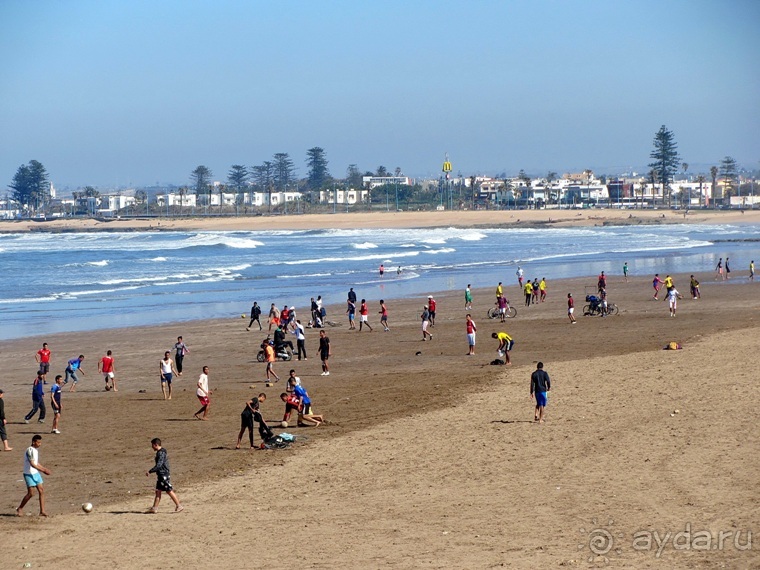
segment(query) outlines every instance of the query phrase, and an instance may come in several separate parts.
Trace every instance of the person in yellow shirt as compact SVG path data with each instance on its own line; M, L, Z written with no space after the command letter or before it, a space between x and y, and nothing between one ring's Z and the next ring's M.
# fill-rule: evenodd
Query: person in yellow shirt
M547 285L545 278L542 277L542 278L539 284L540 298L540 302L544 302L546 297Z
M506 333L502 331L497 333L495 332L491 335L493 339L498 339L499 343L498 350L499 356L504 355L504 365L511 365L510 352L514 344L514 341L511 336Z
M503 291L502 282L499 282L496 289L496 294L497 302L503 295Z
M533 286L532 282L528 280L525 284L523 288L525 296L525 306L529 306L531 303L532 294L533 290Z
M755 269L754 262L753 259L750 263L749 268L749 280L754 281Z

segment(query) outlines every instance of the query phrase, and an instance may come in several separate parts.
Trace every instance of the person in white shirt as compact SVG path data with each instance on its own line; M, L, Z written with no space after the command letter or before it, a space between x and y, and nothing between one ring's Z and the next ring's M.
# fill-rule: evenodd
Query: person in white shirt
M43 480L40 473L51 475L50 471L39 463L39 448L41 445L42 436L38 435L33 435L31 446L26 451L24 457L24 466L23 477L27 488L27 492L16 511L17 516L23 516L23 509L28 502L33 496L35 487L39 496L40 512L40 516L47 517L45 510L45 499L43 485Z
M208 386L209 382L208 376L209 368L208 366L204 366L198 381L197 386L196 394L202 406L194 415L195 419L207 420L208 412L210 405L210 400L211 392ZM203 416L199 416L202 412Z
M301 323L300 320L296 320L295 323L294 333L296 336L297 342L297 346L298 360L300 361L303 354L303 360L307 360L307 357L305 347L305 331L304 327Z
M171 399L172 395L172 384L173 374L178 372L174 363L170 357L170 351L165 351L164 357L160 362L159 368L160 374L161 387L164 399ZM168 397L167 394L167 384L168 386Z

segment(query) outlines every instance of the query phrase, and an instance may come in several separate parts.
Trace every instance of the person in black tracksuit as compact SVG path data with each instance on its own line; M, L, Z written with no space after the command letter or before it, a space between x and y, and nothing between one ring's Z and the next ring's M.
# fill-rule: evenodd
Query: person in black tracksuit
M251 310L250 317L250 321L246 329L246 330L250 330L250 328L254 322L258 323L261 332L262 326L260 321L261 309L257 302L254 302Z
M273 433L264 420L260 412L260 404L266 400L266 393L260 393L258 397L254 397L250 400L246 402L246 406L241 414L241 427L235 449L239 449L242 438L247 429L249 433L250 448L254 448L254 437L253 432L254 422L259 422L259 434L263 443L271 438Z

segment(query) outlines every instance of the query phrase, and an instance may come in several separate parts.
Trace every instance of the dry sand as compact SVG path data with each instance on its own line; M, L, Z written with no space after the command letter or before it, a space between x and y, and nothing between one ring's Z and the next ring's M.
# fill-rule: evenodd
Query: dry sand
M171 230L261 230L343 228L365 228L476 226L523 226L537 224L561 227L584 225L625 224L698 223L760 223L760 210L735 211L692 210L685 216L683 211L663 210L627 210L611 209L565 210L548 209L544 210L417 211L401 212L384 212L380 211L327 214L283 215L250 217L205 217L97 220L91 219L61 219L45 221L0 221L0 232L45 231L84 231Z
M243 319L48 336L58 373L66 360L82 351L87 357L81 391L65 394L60 436L19 421L29 408L34 354L43 338L0 343L4 359L3 383L13 452L0 454L2 566L44 568L200 568L232 566L278 568L456 568L598 566L608 559L615 568L757 568L760 564L757 541L746 551L747 530L758 531L760 444L754 418L759 391L754 373L760 303L756 284L714 282L712 274L701 274L703 300L682 299L677 318L669 318L666 303L651 300L649 276L610 279L610 299L622 308L619 316L604 319L578 316L579 324L570 326L565 315L565 293L573 291L581 307L584 288L596 278L549 282L549 300L538 306L523 308L516 284L507 289L519 316L503 325L483 318L494 297L492 288L476 290L474 315L478 328L477 356L467 358L462 295L441 295L433 341L421 343L418 316L424 298L389 302L391 333L348 331L340 307L329 307L329 317L342 324L328 330L333 346L330 377L319 376L315 330L308 331L309 361L276 364L282 375L293 365L329 426L287 429L303 439L286 451L233 450L245 397L263 390L270 396L263 408L266 419L281 418L280 385L264 389L262 365L253 361L262 333L245 331ZM25 490L21 481L22 451L36 431L44 434L40 461L54 472L46 480L50 518L38 519L33 501L22 519L12 516ZM142 514L152 501L154 479L143 474L152 464L151 437L161 437L170 455L173 483L187 510L176 516L166 496L159 515ZM160 399L158 359L180 333L192 349L173 401ZM528 380L537 360L543 360L553 382L546 425L534 425ZM211 366L212 418L206 423L191 419L198 406L193 387L202 364ZM718 546L718 532L725 532L722 548L675 550L672 537L686 528L714 533L709 546ZM105 394L94 364L107 347L115 350L120 392ZM511 367L487 365L496 356L491 331L507 330L516 340ZM609 551L596 542L598 557L589 548L593 529L608 531L615 542ZM653 533L672 533L659 555ZM684 351L661 351L670 339L684 343ZM85 500L95 503L95 512L85 516L78 508ZM687 276L678 275L676 285L688 291ZM633 533L644 533L634 549Z

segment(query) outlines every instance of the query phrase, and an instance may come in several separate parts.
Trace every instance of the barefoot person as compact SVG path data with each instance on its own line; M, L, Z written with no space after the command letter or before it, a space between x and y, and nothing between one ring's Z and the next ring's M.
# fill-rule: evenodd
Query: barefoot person
M470 314L466 314L466 327L468 343L469 348L468 355L475 355L476 334L477 328Z
M42 374L39 371L33 383L32 397L33 403L32 401L33 406L29 413L24 417L24 423L29 423L29 422L39 410L39 414L38 423L44 423L46 415L46 408L44 400L44 382L42 378Z
M157 479L155 490L155 496L153 505L147 512L155 515L158 511L158 508L163 492L166 492L175 504L175 512L181 512L183 508L171 484L170 477L170 470L167 451L162 447L160 439L154 438L151 442L152 447L156 454L154 459L156 464L150 470L146 472L146 476L150 476L151 473L156 473Z
M210 405L210 400L211 392L208 386L209 379L208 378L209 366L204 366L198 380L196 394L202 406L194 415L195 419L207 420L208 412ZM202 413L201 417L198 416Z
M107 391L111 389L118 392L115 377L115 362L111 350L107 350L106 355L101 358L98 364L98 371L104 375L105 389Z
M26 451L24 457L24 466L23 477L27 488L27 492L16 511L17 516L23 516L23 508L34 497L34 489L36 489L39 496L40 516L48 517L45 511L45 498L43 484L43 480L40 473L51 475L50 471L39 463L39 449L42 439L41 435L38 434L33 436L31 445Z
M571 293L568 293L567 298L567 313L571 324L576 324L576 320L574 316L574 300Z
M0 388L0 441L2 441L3 449L5 451L11 451L14 449L8 444L7 434L5 426L7 422L4 409L4 391Z
M321 375L326 376L330 375L329 368L329 358L331 354L331 349L330 340L325 331L321 330L319 334L319 350L322 367L322 371Z
M544 424L544 411L547 404L547 393L551 388L551 382L548 374L543 369L543 362L537 362L537 369L531 374L531 383L530 388L531 398L535 398L535 403L534 420Z
M170 357L170 351L165 351L164 358L160 361L159 366L161 386L162 392L165 400L172 398L172 383L173 375L176 371L174 364ZM168 397L167 394L167 386L168 388Z

